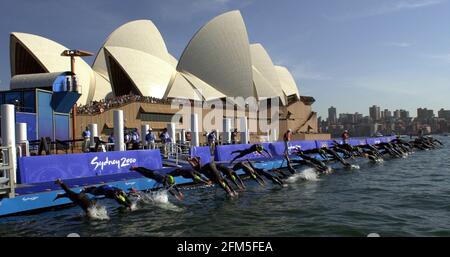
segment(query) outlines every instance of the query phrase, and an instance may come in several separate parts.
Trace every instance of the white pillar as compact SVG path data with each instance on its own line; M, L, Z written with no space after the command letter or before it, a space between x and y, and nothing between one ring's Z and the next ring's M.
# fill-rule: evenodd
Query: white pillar
M15 132L16 130L16 143L23 143L27 141L27 123L16 123Z
M13 170L13 178L9 178L14 180L15 184L17 182L16 179L17 163L16 159L17 159L16 141L15 134L15 106L11 104L3 104L0 109L1 115L1 130L2 146L11 147L11 153L12 159L8 161L12 164Z
M114 147L115 151L125 151L124 134L124 128L123 111L121 110L114 110L113 116L114 136L115 143Z
M277 130L276 128L273 128L271 132L271 141L275 142L278 141L278 137Z
M145 138L147 134L150 127L150 125L148 124L144 124L142 125L141 126L141 141L143 146L147 146L147 142Z
M249 140L248 125L247 116L246 118L245 116L240 118L241 139L241 143L243 144L247 144Z
M97 124L88 124L88 128L90 132L90 147L95 147L95 137L98 137L98 133Z
M22 155L25 156L29 156L29 143L27 139L27 123L16 123L15 131L16 135L16 144L20 146L22 150Z
M172 142L172 143L176 143L176 127L175 123L168 123L167 125L167 129Z
M231 142L231 118L224 118L223 121L223 129L224 127L223 136L223 143L230 144Z
M199 137L198 120L198 115L197 113L193 113L191 117L191 146L199 146Z
M186 133L185 129L181 129L180 134L180 142L181 144L185 144L186 140L186 136L185 138Z

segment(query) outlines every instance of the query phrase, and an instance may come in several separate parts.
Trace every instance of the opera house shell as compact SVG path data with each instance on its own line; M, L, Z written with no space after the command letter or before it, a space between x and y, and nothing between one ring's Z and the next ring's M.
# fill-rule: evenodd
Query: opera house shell
M232 96L255 97L260 100L277 97L284 106L292 97L296 99L300 97L296 83L287 68L274 65L268 53L261 44L250 44L244 21L239 11L231 11L218 16L209 21L195 34L186 47L178 61L168 52L165 42L158 29L150 20L136 20L123 25L110 34L99 51L92 66L88 65L83 59L77 57L75 69L82 95L77 103L85 104L112 96L124 95L130 93L158 98L186 98L194 100L210 100ZM21 75L70 71L70 62L67 57L61 56L61 52L68 49L62 45L48 39L36 35L21 33L12 33L10 42L11 60L11 73L12 77Z

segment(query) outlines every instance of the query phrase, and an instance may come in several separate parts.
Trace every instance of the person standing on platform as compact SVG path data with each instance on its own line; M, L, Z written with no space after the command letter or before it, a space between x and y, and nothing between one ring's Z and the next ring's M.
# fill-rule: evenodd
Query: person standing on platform
M190 131L186 131L188 132L185 132L186 141L191 142L192 140L192 133Z
M152 132L152 128L149 128L148 132L145 138L145 139L147 143L147 145L149 149L155 149L155 137L153 133Z
M124 133L124 142L126 146L126 150L128 150L130 148L131 138L130 132L127 128Z
M289 129L284 133L283 138L285 145L285 154L289 154L289 143L291 139L292 135L292 131L293 130Z
M135 150L139 149L139 147L140 137L138 132L137 129L133 129L131 133L131 139L132 149Z
M344 144L347 144L348 143L348 139L350 138L348 130L344 130L344 131L341 136Z
M89 151L90 139L91 133L88 127L87 126L83 132L82 131L82 135L84 142L83 140L82 150L83 152L87 152Z
M211 154L213 154L215 149L216 141L217 143L217 132L214 128L211 132L212 133L209 133L207 137L209 146L210 146L210 150Z
M236 144L237 141L238 131L236 128L232 131L231 136L231 138L232 144Z
M167 157L167 153L168 154L171 141L170 135L169 134L167 128L164 128L162 132L159 137L160 137L161 142L163 145L163 153L164 157Z

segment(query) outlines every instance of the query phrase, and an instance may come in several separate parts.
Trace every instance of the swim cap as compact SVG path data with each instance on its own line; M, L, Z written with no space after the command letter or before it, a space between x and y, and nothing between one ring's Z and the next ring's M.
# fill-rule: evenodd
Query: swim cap
M195 175L193 176L194 180L199 181L201 181L201 178L197 175Z
M257 151L262 151L264 149L262 145L258 144L256 146Z
M168 181L170 185L171 183L171 185L175 184L175 180L173 176L172 175L168 175Z
M125 197L121 194L117 196L120 201L122 202L126 202L126 201Z

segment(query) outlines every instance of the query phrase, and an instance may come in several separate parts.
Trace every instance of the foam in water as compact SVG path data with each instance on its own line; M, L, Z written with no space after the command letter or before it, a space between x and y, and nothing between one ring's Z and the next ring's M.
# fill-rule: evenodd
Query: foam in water
M138 209L137 202L138 201L135 201L131 203L130 210L133 211L137 210Z
M294 183L300 179L310 181L319 181L318 176L314 169L313 168L309 168L304 170L303 170L299 173L293 175L289 177L286 181L286 182L290 183Z
M353 164L353 166L352 164L350 168L353 169L359 170L360 168L360 166L355 164Z
M146 193L144 193L140 194L140 200L147 204L152 204L160 208L173 211L178 212L182 211L183 209L170 202L168 194L166 190L161 190L152 192Z
M108 220L109 218L107 211L105 206L97 205L97 204L87 209L87 216L92 219L97 220Z

